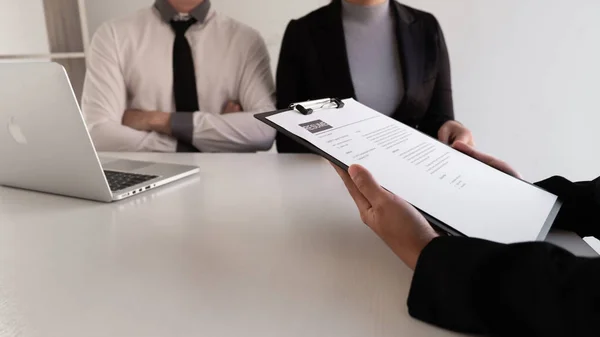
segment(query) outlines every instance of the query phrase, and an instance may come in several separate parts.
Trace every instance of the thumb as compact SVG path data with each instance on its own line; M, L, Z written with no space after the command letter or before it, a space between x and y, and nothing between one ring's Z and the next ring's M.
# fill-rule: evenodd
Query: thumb
M466 143L461 140L457 140L451 145L454 149L467 155L473 157L475 153L476 152L474 148L470 146Z
M348 172L352 180L358 189L364 197L368 200L371 205L373 205L381 201L381 199L385 197L387 193L377 182L369 171L363 167L359 165L353 165L349 168Z
M473 137L470 131L464 129L456 135L454 141L455 142L459 141L471 147L474 147L474 144Z
M450 127L448 125L444 125L439 129L438 134L438 140L443 143L445 144L449 144L452 131Z
M488 165L490 165L497 160L493 157L478 151L473 147L461 141L453 143L452 147L466 155L471 157Z

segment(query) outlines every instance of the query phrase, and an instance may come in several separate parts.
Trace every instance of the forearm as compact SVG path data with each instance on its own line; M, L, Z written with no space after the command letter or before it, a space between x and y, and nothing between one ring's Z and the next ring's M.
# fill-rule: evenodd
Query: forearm
M127 127L115 122L107 121L96 123L89 125L89 131L97 151L137 152L175 152L177 143L175 139L169 136L154 132L140 131Z
M234 95L243 112L232 112L219 114L206 112L195 112L193 118L193 128L192 144L202 152L252 152L269 150L273 145L276 133L274 129L259 121L253 115L257 113L275 110L275 85L272 74L269 53L265 43L261 36L256 33L250 33L247 38L248 43L240 51L246 55L239 76L239 91Z
M147 122L142 123L150 130L160 134L171 136L180 142L192 145L202 152L253 152L269 150L273 144L275 136L275 130L254 118L254 113L248 112L227 113L218 115L200 111L193 113L175 113L153 112L145 113L148 117Z
M599 293L597 283L600 279L600 260L594 260L578 258L561 249L546 243L530 243L511 245L503 245L475 239L442 237L432 241L422 252L416 269L408 302L409 312L413 317L454 331L505 336L525 335L530 336L583 336L600 315L592 309L592 303Z
M170 124L174 127L173 135L182 141L187 142L190 140L193 145L203 152L253 152L269 150L273 144L275 136L275 130L254 118L254 112L242 112L217 115L205 112L195 112L191 119L193 123L191 128L186 128L184 123L186 116L180 119L176 119ZM176 125L184 126L178 128ZM269 109L260 109L264 111Z

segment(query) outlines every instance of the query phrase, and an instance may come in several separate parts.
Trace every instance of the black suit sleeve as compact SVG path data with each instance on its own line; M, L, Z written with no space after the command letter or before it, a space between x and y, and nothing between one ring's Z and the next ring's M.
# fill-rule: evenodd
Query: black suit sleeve
M590 336L598 334L596 325L600 318L600 286L600 259L578 258L562 249L547 243L529 243L505 245L475 239L451 237L442 237L432 241L422 252L415 273L408 304L411 315L426 322L460 332L489 334L495 336ZM554 177L536 184L558 196L564 202L553 227L577 232L581 236L600 236L600 178L590 182L573 183L561 177Z
M283 39L277 69L276 78L277 108L282 109L287 108L290 104L298 102L298 98L303 95L299 91L301 87L299 75L297 71L299 65L297 61L297 56L298 44L301 43L298 34L297 22L293 19L287 26Z
M306 100L306 96L303 84L303 77L301 64L298 59L299 55L298 51L303 44L302 35L297 21L292 20L287 26L282 43L277 70L276 79L276 89L277 109L283 109L288 108L290 104L300 102ZM276 138L277 149L279 153L305 153L309 150L295 142L288 137L278 132Z
M453 331L494 336L597 336L600 319L600 259L577 258L565 250L547 243L529 243L510 245L503 245L475 239L451 237L441 237L432 241L421 254L414 276L408 302L409 312L415 318Z
M563 203L560 211L553 225L554 229L563 229L577 233L580 237L593 236L600 238L600 177L593 181L573 183L562 177L553 177L535 184L540 187L558 196Z
M451 78L451 68L448 50L442 30L439 24L435 18L431 16L432 23L436 28L438 56L438 71L435 80L435 85L429 107L419 128L423 132L435 138L436 138L439 130L443 124L450 120L454 120L454 113Z

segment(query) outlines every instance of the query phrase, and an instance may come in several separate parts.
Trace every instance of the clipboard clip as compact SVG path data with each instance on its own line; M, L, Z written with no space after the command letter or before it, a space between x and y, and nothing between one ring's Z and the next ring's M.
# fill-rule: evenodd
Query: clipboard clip
M309 115L318 110L331 109L340 109L344 107L344 102L337 98L329 98L327 99L310 101L299 103L291 104L290 108L295 110L304 115Z

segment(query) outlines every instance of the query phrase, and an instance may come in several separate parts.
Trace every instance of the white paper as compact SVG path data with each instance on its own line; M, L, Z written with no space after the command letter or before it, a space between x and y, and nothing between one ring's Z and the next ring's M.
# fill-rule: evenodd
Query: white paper
M345 101L345 107L341 109L330 109L316 110L312 115L304 115L294 111L285 112L266 117L272 122L308 141L330 155L347 165L360 164L369 170L382 186L427 213L465 235L505 243L512 243L542 239L540 235L557 200L556 196L481 163L411 128L350 99Z
M586 237L582 239L594 250L594 251L600 255L600 242L597 238L593 237Z

